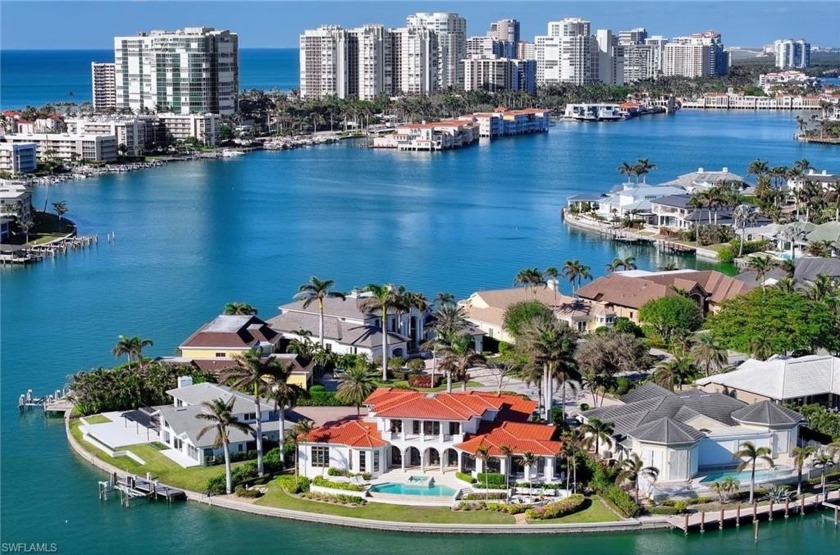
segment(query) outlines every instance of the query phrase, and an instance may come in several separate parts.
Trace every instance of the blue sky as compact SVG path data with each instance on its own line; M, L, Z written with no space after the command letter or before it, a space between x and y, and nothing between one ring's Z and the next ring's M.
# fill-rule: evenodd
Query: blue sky
M711 29L721 32L726 46L761 46L779 38L805 38L815 45L840 47L840 8L836 0L805 2L790 0L783 2L756 1L718 2L695 0L649 1L528 2L484 0L459 2L391 0L369 1L275 0L253 1L167 1L145 0L80 1L0 0L0 48L5 49L111 49L114 35L129 35L153 29L173 29L185 26L210 26L230 29L239 33L241 48L296 47L299 34L305 29L328 23L350 27L366 23L381 23L391 27L404 24L406 15L418 11L456 11L468 19L468 35L484 34L492 20L510 17L520 20L523 40L533 40L533 35L545 33L546 21L575 16L591 20L593 29L606 28L615 31L643 26L651 33L670 37Z

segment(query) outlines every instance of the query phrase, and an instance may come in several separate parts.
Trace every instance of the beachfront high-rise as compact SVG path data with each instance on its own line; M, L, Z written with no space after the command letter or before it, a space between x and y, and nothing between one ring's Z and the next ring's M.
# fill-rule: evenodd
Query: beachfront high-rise
M809 67L810 61L811 45L804 40L800 39L785 39L774 41L775 65L781 69L803 69Z
M121 110L128 109L134 112L151 111L173 112L177 114L210 113L229 115L236 112L238 105L239 78L238 36L235 32L204 27L189 27L172 31L158 31L114 38L116 95L116 109Z
M729 67L729 61L721 40L721 35L714 30L683 37L675 37L663 47L662 73L666 76L703 77L715 75L725 75Z
M94 111L98 113L116 109L116 89L115 64L111 63L91 62L92 90L92 102Z
M354 97L358 91L357 67L353 67L358 57L358 48L355 36L339 26L329 25L313 30L307 30L300 37L300 94L302 98L320 98L326 96L335 96L339 98Z
M444 89L451 87L464 87L464 69L461 61L467 57L466 19L453 12L440 12L430 13L420 12L408 17L406 24L408 29L421 29L432 32L436 35L437 49L436 59L437 63L437 88Z

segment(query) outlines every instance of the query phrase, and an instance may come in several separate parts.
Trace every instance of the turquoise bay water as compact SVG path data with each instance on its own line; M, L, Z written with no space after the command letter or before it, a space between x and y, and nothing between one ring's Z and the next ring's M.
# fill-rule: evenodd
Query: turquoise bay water
M561 265L565 259L579 258L598 275L613 257L635 255L641 268L654 268L670 261L651 250L604 243L598 237L567 229L558 214L569 194L603 191L620 180L616 167L645 156L658 166L650 180L657 183L695 169L728 167L741 172L758 156L776 166L807 157L816 168L840 171L837 149L793 142L795 122L791 114L681 113L671 117L651 117L615 124L557 124L548 135L501 140L459 151L431 155L367 150L351 143L285 152L260 152L232 159L173 164L150 170L36 189L35 206L64 199L82 234L99 233L99 246L26 268L0 269L0 447L0 534L3 542L58 542L62 553L213 551L224 553L258 549L367 553L423 547L457 553L517 553L564 549L600 550L605 553L747 553L772 546L785 552L839 545L839 532L820 516L763 525L760 546L754 547L750 529L684 537L669 533L573 537L513 538L413 536L338 529L246 516L200 506L135 503L130 509L96 499L96 482L102 476L69 453L60 423L35 414L17 415L16 397L30 387L39 395L61 386L70 372L115 363L110 351L119 334L138 334L156 341L149 355L171 355L182 340L231 301L248 301L270 318L311 275L334 279L343 290L371 282L393 281L430 295L447 290L462 298L479 288L507 287L522 267ZM116 232L116 243L104 241L107 232Z
M426 486L412 485L400 483L385 483L375 485L370 488L371 492L413 496L425 496L450 497L456 493L454 489L444 486L438 485Z

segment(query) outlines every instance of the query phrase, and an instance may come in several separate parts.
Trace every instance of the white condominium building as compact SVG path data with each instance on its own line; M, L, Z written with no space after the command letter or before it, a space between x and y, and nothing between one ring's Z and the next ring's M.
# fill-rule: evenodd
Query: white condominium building
M0 142L0 171L16 174L34 172L37 168L37 146L33 143L12 143Z
M232 114L237 110L239 85L238 35L230 31L203 27L193 27L173 31L154 31L128 37L114 37L115 59L116 105L118 110L129 109L135 112L148 111L170 111L177 114L203 113Z
M663 48L663 74L667 76L702 77L713 75L726 75L729 65L728 56L721 41L721 35L715 31L707 31L684 37L675 37Z
M776 40L774 43L775 63L776 67L783 69L795 68L802 69L806 68L810 66L810 61L811 45L803 39L785 39L783 40Z
M487 36L495 39L495 40L511 42L515 44L520 41L520 24L518 20L514 19L503 19L495 22L491 23Z
M618 42L621 46L644 44L648 36L648 34L645 28L636 28L634 29L620 31L618 35Z
M11 143L32 143L36 145L38 159L44 161L66 161L70 162L83 161L111 162L117 160L117 138L113 135L95 135L60 133L39 133L41 134L7 135L5 141Z
M453 12L443 12L429 13L421 12L407 17L407 27L431 31L436 35L437 45L437 88L444 89L451 87L463 87L464 82L463 67L460 61L467 57L466 24L466 19Z
M569 83L581 85L599 81L599 69L598 40L590 35L590 22L577 18L568 18L560 21L549 22L547 35L535 36L535 55L537 62L537 84Z
M598 80L602 83L612 85L624 85L624 55L623 50L618 43L618 38L609 30L596 30L598 73Z
M143 155L146 149L146 145L154 142L154 127L148 124L150 116L115 116L74 117L66 118L65 122L69 133L76 134L114 135L117 140L118 152L123 146L126 154L133 156ZM147 137L147 133L153 136Z
M438 57L440 51L438 45L438 36L434 31L415 27L392 30L396 37L395 42L399 44L399 70L397 82L395 88L397 93L418 95L435 93L439 88L438 70L439 66Z
M326 96L335 96L339 98L353 97L357 94L358 80L356 76L358 49L355 36L341 26L322 26L314 30L307 30L300 37L300 94L302 98L320 98Z
M660 53L656 47L652 45L640 44L633 44L620 47L623 52L623 74L625 83L632 83L640 80L656 78L658 71L658 61L660 57Z
M473 57L463 61L465 78L465 91L480 90L491 92L506 91L524 91L532 94L536 94L536 83L535 76L536 62L532 60L522 60L507 58Z
M99 113L110 110L116 109L116 88L115 63L108 63L92 62L91 66L92 80L92 101L94 111Z

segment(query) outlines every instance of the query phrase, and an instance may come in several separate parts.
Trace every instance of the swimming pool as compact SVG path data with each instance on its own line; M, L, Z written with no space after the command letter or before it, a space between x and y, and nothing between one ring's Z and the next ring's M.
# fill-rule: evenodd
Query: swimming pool
M450 497L455 494L455 490L449 487L437 485L429 486L421 486L398 483L384 483L371 486L369 492L402 495L442 497Z
M708 483L718 481L732 476L742 484L749 484L751 474L750 470L745 470L740 472L732 471L722 471L712 472L703 477L699 483ZM755 479L756 483L778 479L787 475L794 469L789 466L779 465L774 468L767 470L756 470L755 475Z

